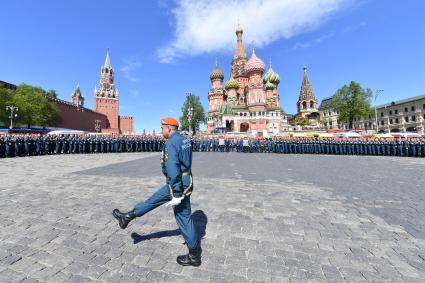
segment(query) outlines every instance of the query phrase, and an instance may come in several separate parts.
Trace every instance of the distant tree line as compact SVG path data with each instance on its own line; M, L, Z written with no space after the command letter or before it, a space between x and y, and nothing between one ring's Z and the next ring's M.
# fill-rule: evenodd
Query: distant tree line
M25 84L21 84L14 90L7 89L0 86L0 121L6 125L10 125L10 111L6 110L6 106L13 106L18 107L17 116L13 120L14 125L19 124L23 124L29 127L36 125L44 128L48 126L58 126L63 120L61 113L54 104L48 100L48 97L56 98L57 94L55 90L49 90L47 91L39 87L32 86Z

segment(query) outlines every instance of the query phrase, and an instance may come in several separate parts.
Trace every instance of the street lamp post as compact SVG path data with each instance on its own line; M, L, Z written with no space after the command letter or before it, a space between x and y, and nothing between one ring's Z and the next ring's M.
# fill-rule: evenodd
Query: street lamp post
M186 93L188 100L189 105L188 106L188 117L189 129L189 133L191 133L191 127L193 115L193 107L191 105L191 98L193 94L194 93L189 92L187 93Z
M376 101L377 97L385 90L380 89L375 91L374 101L375 117L375 121L376 131L377 133L379 128L378 125L377 114Z
M18 116L16 112L18 111L18 107L12 106L6 106L6 111L10 110L11 113L9 117L10 119L10 124L9 128L12 129L13 127L13 118L17 117Z

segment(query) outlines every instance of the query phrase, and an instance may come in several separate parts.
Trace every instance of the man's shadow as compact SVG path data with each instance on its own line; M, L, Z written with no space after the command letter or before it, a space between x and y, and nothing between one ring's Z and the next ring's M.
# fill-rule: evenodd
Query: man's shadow
M175 229L173 230L169 230L156 232L149 234L145 235L141 235L135 232L131 234L134 244L147 240L156 239L166 237L177 236L181 234L180 229ZM200 240L200 242L206 233L206 227L208 219L205 213L201 210L196 210L198 211L193 212L191 216L193 221Z

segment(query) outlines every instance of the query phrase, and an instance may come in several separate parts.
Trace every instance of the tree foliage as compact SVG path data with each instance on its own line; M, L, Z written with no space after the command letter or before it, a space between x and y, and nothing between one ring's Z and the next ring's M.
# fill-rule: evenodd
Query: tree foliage
M297 116L294 121L295 121L295 124L298 125L302 126L309 125L309 119L305 117L299 116Z
M46 91L39 87L30 86L25 84L20 84L14 92L9 92L10 97L6 102L10 104L18 107L17 117L15 122L25 124L29 127L36 125L44 127L49 126L56 126L63 120L61 113L53 103L49 102L47 96L55 97L57 93L53 90ZM3 98L4 90L4 89L0 89L0 93ZM6 118L6 121L0 116L2 121L9 123ZM1 102L4 99L0 99ZM7 117L9 116L7 112Z
M6 106L14 105L12 103L13 95L13 91L2 87L0 85L0 121L7 124L9 120L9 117L10 113L6 110Z
M363 89L360 84L352 80L349 86L345 85L341 88L333 95L332 100L332 108L338 112L338 123L349 123L349 128L353 128L353 123L355 118L367 118L371 113L371 106L372 90L368 88L367 89Z
M181 109L182 113L180 120L181 125L180 129L188 131L191 130L195 135L199 129L201 124L206 123L206 118L204 109L200 101L200 97L195 95L191 94L187 96L186 95L186 99ZM191 121L189 121L189 104L193 111L193 115ZM190 125L190 130L189 128Z

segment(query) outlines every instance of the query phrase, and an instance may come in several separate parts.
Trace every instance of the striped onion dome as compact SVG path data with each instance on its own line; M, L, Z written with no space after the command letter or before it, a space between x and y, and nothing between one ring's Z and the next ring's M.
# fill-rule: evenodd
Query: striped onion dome
M224 75L220 68L216 65L210 75L210 79L213 80L219 79L222 80L224 79Z
M264 84L265 83L270 82L277 85L278 84L280 83L280 78L278 74L273 70L271 66L270 67L263 79Z
M229 80L226 82L225 87L226 90L231 89L237 89L239 86L239 84L233 77L232 75Z
M264 86L266 90L274 90L275 86L276 85L271 82L269 81L268 80Z
M253 48L251 57L248 61L245 66L245 70L246 74L247 74L253 71L260 71L263 73L265 70L265 65L263 61L256 56L255 51Z

